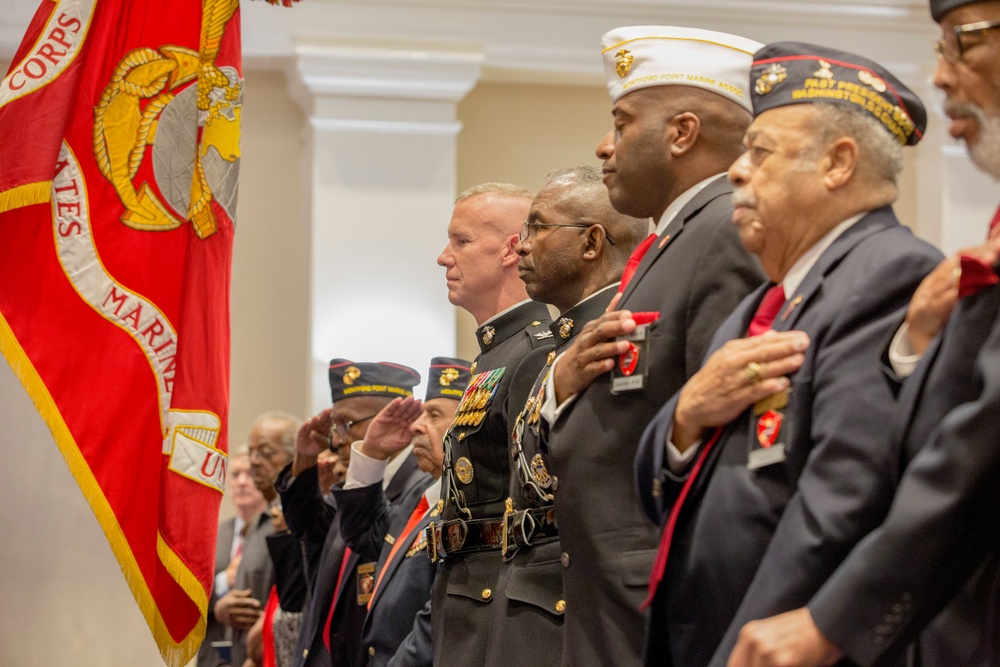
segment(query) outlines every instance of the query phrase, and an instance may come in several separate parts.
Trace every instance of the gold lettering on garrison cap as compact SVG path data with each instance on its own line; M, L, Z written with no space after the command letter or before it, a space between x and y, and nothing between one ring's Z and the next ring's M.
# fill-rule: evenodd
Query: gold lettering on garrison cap
M866 70L858 70L858 79L863 83L871 87L879 93L884 93L887 89L885 82L880 78L874 75L870 72Z
M626 49L622 48L615 54L616 62L615 68L619 77L625 77L631 69L635 57Z
M784 67L777 63L772 63L761 75L757 80L755 84L755 91L761 95L765 95L771 92L775 85L779 84L787 79L787 71Z
M564 317L559 320L560 327L559 328L559 335L564 339L568 339L572 333L574 325L574 321L569 318Z
M361 370L355 366L349 366L344 371L342 379L344 384L350 386L361 376Z
M449 386L452 382L460 377L459 371L454 368L450 367L443 370L440 375L439 380L440 386Z
M541 454L535 454L531 461L532 475L537 483L543 488L548 489L551 485L551 477L545 465L544 459Z
M493 342L495 335L495 329L490 326L486 326L483 330L482 339L484 344L489 345Z
M463 456L457 460L454 467L457 478L464 484L470 484L474 477L474 469L471 460Z
M823 79L831 80L834 76L830 63L820 58L818 61L820 69L814 72L813 76Z

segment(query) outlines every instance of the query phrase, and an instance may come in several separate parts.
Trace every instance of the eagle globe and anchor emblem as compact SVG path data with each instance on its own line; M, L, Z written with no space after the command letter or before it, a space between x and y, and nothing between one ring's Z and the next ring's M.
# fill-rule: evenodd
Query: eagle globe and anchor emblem
M220 230L219 216L212 203L233 225L238 191L240 125L242 106L242 82L237 68L216 63L226 28L239 5L237 0L204 0L202 26L198 51L167 44L157 49L142 47L130 51L118 63L95 108L92 144L99 172L113 185L125 210L120 219L124 225L142 232L164 232L178 229L189 219L198 238L204 241ZM170 469L198 481L205 476L193 471L203 455L202 473L211 461L225 455L215 448L222 421L212 410L175 408L165 405L163 453L169 457ZM221 483L212 483L222 492Z
M169 44L158 49L138 48L128 53L117 66L96 107L92 146L101 172L114 186L126 210L120 221L127 226L142 231L170 231L190 220L198 237L204 239L218 231L218 221L211 205L214 200L233 221L235 213L240 152L239 144L242 103L242 81L236 68L216 64L223 32L239 3L234 0L205 0L200 52ZM146 161L151 161L154 187L147 180L136 186L136 178ZM190 122L197 115L197 124Z

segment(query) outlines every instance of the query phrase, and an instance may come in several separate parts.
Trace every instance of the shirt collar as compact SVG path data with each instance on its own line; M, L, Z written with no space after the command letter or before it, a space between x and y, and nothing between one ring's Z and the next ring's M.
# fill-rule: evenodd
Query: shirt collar
M387 463L383 480L383 489L387 488L407 457L412 451L412 443L402 450Z
M670 203L664 212L656 226L655 233L658 237L663 231L683 208L698 194L713 181L721 176L726 172L722 172L711 176L696 184L685 191Z
M786 299L795 293L809 272L828 247L849 228L861 220L868 212L864 212L849 218L836 226L809 248L792 266L787 272L781 283Z

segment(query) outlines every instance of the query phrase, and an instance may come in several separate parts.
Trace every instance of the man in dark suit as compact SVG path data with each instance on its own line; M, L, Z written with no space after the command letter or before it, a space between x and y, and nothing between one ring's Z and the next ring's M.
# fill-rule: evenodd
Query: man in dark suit
M577 167L552 173L533 201L526 222L522 225L516 250L520 256L519 273L532 300L553 305L561 315L549 326L555 345L514 422L511 449L511 471L505 519L504 563L494 592L493 613L487 667L515 664L560 665L562 653L564 599L557 523L552 501L552 479L545 462L547 433L539 414L552 360L589 321L604 313L616 290L624 267L632 251L648 235L648 221L625 216L612 208L599 168Z
M335 358L328 369L333 406L305 422L299 430L295 443L295 458L279 473L277 486L281 494L286 522L290 531L301 539L323 545L317 566L310 601L305 612L295 665L314 666L355 667L364 663L360 641L375 564L349 552L335 520L338 511L324 500L318 481L318 455L326 446L335 449L341 461L349 461L352 441L363 439L371 419L395 397L412 396L412 388L420 382L419 373L405 366L385 362L364 363ZM408 456L398 458L386 475L386 494L393 503L414 483L413 476L421 475L415 460Z
M424 529L438 513L443 455L443 439L470 379L470 363L461 359L438 357L432 360L428 374L428 385L423 403L414 399L401 399L392 402L371 422L363 442L355 444L345 488L335 491L343 536L350 546L366 558L377 559L375 584L365 623L363 641L369 666L431 665L433 658L427 614L417 617L428 603L437 566L432 564L427 553ZM390 505L381 487L386 461L411 447L421 469L428 474L407 490L395 506Z
M851 54L806 44L777 43L758 50L750 75L755 117L746 134L747 151L730 167L736 223L744 246L758 256L772 283L746 298L715 334L710 357L646 429L636 463L637 482L647 514L666 527L651 582L654 598L647 664L724 665L743 623L795 607L815 592L853 546L877 524L879 516L869 509L890 499L897 459L883 428L895 411L894 389L878 366L878 345L890 335L916 287L939 262L941 254L900 225L892 211L904 146L919 142L927 118L919 99L880 65Z
M501 562L500 541L505 498L509 482L509 443L514 414L524 402L552 344L547 307L528 299L517 270L519 257L515 251L520 226L526 218L533 195L522 188L501 184L482 184L459 195L448 229L449 242L437 260L446 270L449 300L474 316L478 325L476 334L481 351L473 365L473 376L458 408L454 422L445 437L441 516L428 526L428 544L433 560L442 562L432 593L432 634L434 663L438 665L483 665L487 658L492 599Z
M216 575L210 600L205 640L199 651L197 662L198 667L214 667L221 661L218 652L210 645L214 641L221 641L228 638L224 625L216 619L213 611L216 601L234 587L236 572L242 557L242 543L250 523L260 517L267 507L267 502L254 484L251 476L247 445L243 444L236 448L230 455L226 476L227 494L236 510L236 516L220 523L217 538L215 571Z
M734 665L830 665L843 656L863 666L892 660L920 633L914 656L920 665L994 665L1000 662L1000 620L996 611L1000 589L1000 546L996 529L1000 512L1000 451L997 446L996 416L1000 407L1000 338L998 334L999 291L996 272L1000 211L991 224L988 244L945 261L913 297L904 332L917 352L943 323L942 334L931 342L918 368L903 386L894 437L901 445L903 459L912 459L903 474L887 518L853 552L817 594L802 608L744 627L730 663ZM953 121L950 134L965 141L974 164L995 178L1000 178L1000 1L931 0L931 12L944 34L935 47L939 61L933 82L946 93L945 112ZM913 337L914 324L925 330Z
M613 206L622 214L657 220L656 233L634 253L630 279L623 278L619 309L588 323L555 362L541 415L550 424L549 465L562 545L561 559L566 597L564 663L576 665L640 664L646 631L640 610L657 541L657 529L641 513L632 475L632 461L642 430L658 409L699 366L711 336L719 324L763 278L756 260L743 249L732 221L731 188L723 173L742 151L741 136L751 120L747 79L752 54L760 44L733 35L683 28L640 27L614 30L603 37L605 70L613 105L614 128L598 146L597 155L604 160L604 179Z

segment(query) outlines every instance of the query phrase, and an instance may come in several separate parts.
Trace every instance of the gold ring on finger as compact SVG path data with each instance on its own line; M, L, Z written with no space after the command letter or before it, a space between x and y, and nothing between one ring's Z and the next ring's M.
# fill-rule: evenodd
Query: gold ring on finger
M750 362L743 368L743 375L748 384L752 385L758 383L761 379L761 367L759 363L755 362Z

